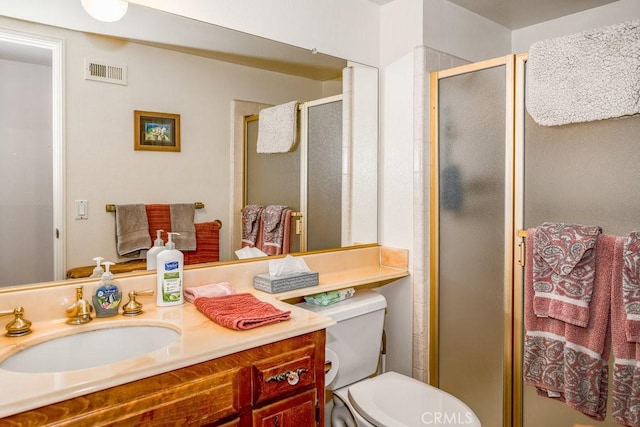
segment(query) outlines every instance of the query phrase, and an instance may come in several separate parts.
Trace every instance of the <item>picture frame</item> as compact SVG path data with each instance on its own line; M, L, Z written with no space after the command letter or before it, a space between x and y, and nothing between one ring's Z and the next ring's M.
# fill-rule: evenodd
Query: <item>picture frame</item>
M134 110L134 150L181 152L180 131L180 115L171 113L151 112Z

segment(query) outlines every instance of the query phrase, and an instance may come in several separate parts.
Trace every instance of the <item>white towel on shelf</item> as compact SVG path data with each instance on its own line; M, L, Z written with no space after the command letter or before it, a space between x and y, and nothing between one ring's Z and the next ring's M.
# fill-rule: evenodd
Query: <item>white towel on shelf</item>
M257 153L285 153L291 151L294 146L296 141L297 125L297 111L298 101L291 101L291 102L268 108L262 109L259 114L257 149Z
M537 42L531 45L527 62L526 79L526 107L528 112L538 124L548 126L599 120L625 116L640 113L640 24L640 20L634 20L629 22Z

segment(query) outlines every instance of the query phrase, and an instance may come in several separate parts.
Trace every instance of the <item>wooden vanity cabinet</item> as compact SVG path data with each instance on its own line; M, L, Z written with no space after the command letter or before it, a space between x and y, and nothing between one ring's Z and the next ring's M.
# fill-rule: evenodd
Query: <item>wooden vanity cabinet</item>
M206 425L224 427L246 427L250 426L289 427L324 426L324 373L325 331L321 330L269 344L93 393L0 419L1 426L95 426L99 425L122 426L145 426Z

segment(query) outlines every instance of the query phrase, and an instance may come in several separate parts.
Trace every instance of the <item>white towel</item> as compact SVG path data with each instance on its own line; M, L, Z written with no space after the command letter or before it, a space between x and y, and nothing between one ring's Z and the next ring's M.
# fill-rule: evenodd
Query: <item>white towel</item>
M257 153L285 153L291 151L294 146L296 141L297 125L297 111L298 101L292 101L288 103L268 108L262 109L259 114L259 118L257 148Z
M526 82L527 86L526 101L527 111L538 124L548 126L599 120L625 116L640 113L640 23L640 19L629 22L557 38L535 42L529 49Z

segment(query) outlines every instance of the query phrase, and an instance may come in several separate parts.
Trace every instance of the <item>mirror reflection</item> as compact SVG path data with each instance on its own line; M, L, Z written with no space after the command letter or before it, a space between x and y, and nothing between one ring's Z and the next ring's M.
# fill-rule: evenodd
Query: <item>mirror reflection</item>
M13 272L1 280L0 286L62 279L71 267L92 266L94 256L121 263L130 260L116 253L116 216L104 208L110 204L172 204L202 202L204 208L195 210L194 223L222 222L219 237L219 260L237 260L235 252L242 247L242 210L247 204L286 205L301 216L300 234L292 234L292 250L319 249L377 242L377 69L133 4L121 21L107 24L92 20L75 0L3 0L0 21L0 64L7 89L0 104L5 112L0 127L9 138L1 156L4 185L0 212L10 234L1 247L9 266L1 265L0 270ZM297 127L298 139L291 153L265 154L248 153L252 131L247 120L265 108L298 100ZM135 110L180 116L180 151L134 150L134 114ZM299 172L286 178L299 184L298 204L277 197L264 199L257 184L250 184L251 170L246 167L251 156L261 156L271 162L266 176L279 176L299 167ZM332 191L313 183L312 173L323 161L332 172ZM117 71L115 81L91 79L89 63ZM328 100L341 103L329 121L313 121L313 117ZM49 47L25 41L30 36L64 42L63 56ZM306 240L316 232L326 236L329 231L335 236L329 242L307 245ZM298 156L296 168L280 165L278 157ZM329 221L314 223L314 214L323 219L322 209L339 214ZM56 105L56 86L61 85L62 102ZM276 194L284 188L275 182L268 188ZM332 127L330 145L322 131ZM56 61L61 61L62 76L57 76Z

